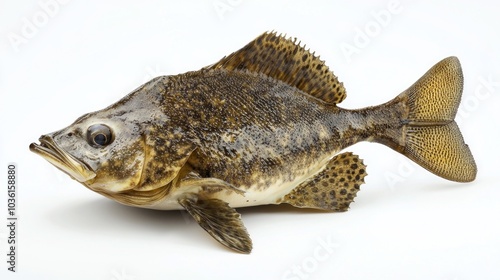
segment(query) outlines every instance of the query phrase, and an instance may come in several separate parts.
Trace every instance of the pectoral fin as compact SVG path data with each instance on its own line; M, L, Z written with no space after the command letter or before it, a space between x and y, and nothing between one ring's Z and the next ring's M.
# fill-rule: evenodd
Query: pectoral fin
M179 199L178 201L198 223L201 227L220 243L227 247L242 253L250 253L252 249L252 242L246 229L242 222L239 214L224 201L216 199L205 198L196 194L187 194Z
M198 188L202 188L204 193L213 193L223 191L227 191L234 192L240 195L244 195L245 191L241 190L234 186L222 180L215 178L188 177L181 180L181 184L184 189L193 188L193 189ZM189 173L192 174L194 173Z
M364 183L364 178L366 175L366 167L358 156L348 152L338 155L331 159L323 170L310 180L303 183L294 189L279 202L287 203L300 208L311 208L335 211L346 211L360 189L360 185Z

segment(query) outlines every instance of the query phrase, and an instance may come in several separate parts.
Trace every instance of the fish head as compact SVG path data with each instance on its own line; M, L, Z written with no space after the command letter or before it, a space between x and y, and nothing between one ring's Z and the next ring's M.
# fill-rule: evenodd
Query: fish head
M174 108L173 101L166 99L165 84L169 82L168 77L158 77L143 85L116 103L96 112L85 114L68 127L55 132L43 135L39 138L40 144L34 143L30 144L30 150L46 159L50 163L90 189L109 198L124 204L138 206L150 205L166 197L170 188L177 177L185 173L181 172L196 146L185 119L178 114L166 112L165 108Z
M145 155L145 144L144 139L141 135L141 130L137 122L126 121L122 118L112 117L102 112L98 112L85 115L76 120L72 125L58 131L43 135L39 138L40 144L33 143L29 146L31 151L39 155L80 183L97 192L116 193L136 188L140 185Z

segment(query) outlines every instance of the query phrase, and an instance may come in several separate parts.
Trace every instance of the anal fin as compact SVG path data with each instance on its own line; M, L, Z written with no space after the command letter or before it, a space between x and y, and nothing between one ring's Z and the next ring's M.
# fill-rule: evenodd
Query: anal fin
M348 152L337 155L331 159L323 170L310 180L303 183L294 189L279 202L291 204L296 207L305 208L311 208L334 211L347 211L350 204L354 199L364 181L366 175L366 167L358 156Z

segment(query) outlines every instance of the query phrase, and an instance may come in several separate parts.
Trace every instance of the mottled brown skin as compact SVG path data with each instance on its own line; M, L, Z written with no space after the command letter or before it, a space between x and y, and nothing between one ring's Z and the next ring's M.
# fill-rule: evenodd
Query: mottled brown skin
M453 181L466 182L474 180L477 170L471 153L454 121L463 88L463 78L459 61L454 57L444 59L433 67L412 86L392 100L382 105L356 110L343 109L337 105L347 96L343 85L321 60L292 40L273 33L265 33L241 49L207 68L178 75L155 78L116 103L102 110L84 115L67 128L42 136L39 144L33 143L29 148L92 190L127 205L167 210L185 208L206 231L222 244L239 252L249 253L252 247L251 239L234 207L286 203L299 207L338 211L346 211L364 182L366 167L358 156L348 152L336 155L341 150L360 141L368 141L382 143L405 155L436 175Z
M168 191L161 191L155 186L166 185L172 180L169 166L176 166L187 161L191 169L202 177L218 178L244 190L255 184L259 180L258 189L269 188L279 176L285 181L292 181L318 158L334 154L340 150L360 141L371 139L381 142L400 142L402 122L401 117L408 111L399 103L394 101L388 104L359 110L345 110L317 99L293 87L265 76L246 71L202 70L181 75L157 78L122 101L119 107L125 116L128 107L131 113L141 107L159 118L148 120L144 135L148 142L144 169L139 187L113 196L136 204L152 203L158 199L157 194L167 195ZM118 167L105 172L119 176L123 159L119 157L109 159L106 166ZM142 98L159 101L154 103L143 103L137 100ZM129 197L146 196L137 202L130 201ZM149 187L150 192L141 191L142 186ZM145 126L141 119L136 126ZM146 198L151 195L150 201Z
M244 71L204 70L183 75L160 78L168 95L162 110L174 125L166 124L162 138L169 138L173 130L182 131L184 143L190 142L195 149L188 162L197 173L204 177L213 177L221 179L241 188L246 189L255 183L255 178L267 179L259 188L265 188L271 185L276 176L282 176L291 180L314 161L326 154L332 155L338 151L357 142L371 138L385 140L401 128L402 124L399 116L405 114L405 108L396 105L357 110L345 110L312 97L288 85L257 74Z

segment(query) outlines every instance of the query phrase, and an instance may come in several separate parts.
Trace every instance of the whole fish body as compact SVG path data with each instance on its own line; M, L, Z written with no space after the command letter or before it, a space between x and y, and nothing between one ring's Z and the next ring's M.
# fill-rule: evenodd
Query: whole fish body
M414 84L391 101L381 105L355 110L344 109L337 106L346 96L344 87L323 62L293 40L274 33L264 33L238 51L203 69L178 75L157 77L143 85L116 103L102 110L84 115L66 128L40 137L40 144L32 143L30 149L93 191L126 205L163 210L186 209L204 229L222 244L239 252L249 253L252 248L251 240L235 208L258 205L287 203L298 207L322 209L332 211L346 211L364 182L366 167L358 156L348 152L338 154L341 150L362 140L381 143L405 155L434 174L453 181L469 182L475 179L477 170L473 157L454 120L463 90L463 76L457 57L449 57L436 64Z

